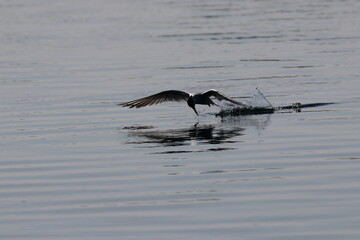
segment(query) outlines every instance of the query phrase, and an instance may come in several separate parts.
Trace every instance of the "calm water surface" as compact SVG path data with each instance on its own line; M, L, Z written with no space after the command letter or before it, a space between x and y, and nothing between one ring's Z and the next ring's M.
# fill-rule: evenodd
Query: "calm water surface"
M359 108L360 98L360 2L356 0L338 1L317 0L291 1L168 1L44 1L8 0L0 3L0 148L0 239L281 239L359 239L360 205L360 112ZM200 117L184 104L170 103L136 110L121 108L115 103L134 99L168 89L178 89L193 92L214 88L240 100L253 94L257 86L275 107L298 102L304 103L333 102L337 104L304 109L299 113L288 111L252 116L214 117L220 108L199 107Z

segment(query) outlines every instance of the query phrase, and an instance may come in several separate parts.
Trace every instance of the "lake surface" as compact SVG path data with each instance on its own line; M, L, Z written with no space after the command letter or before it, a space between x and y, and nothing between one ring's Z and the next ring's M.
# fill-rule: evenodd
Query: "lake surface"
M228 1L83 1L8 0L0 3L0 154L0 239L271 239L360 239L360 206L360 2L356 0L340 1L314 0ZM300 113L289 110L272 114L220 117L214 116L221 110L217 107L199 107L199 117L186 104L168 103L141 109L125 109L115 104L171 89L199 92L215 88L240 101L254 94L257 86L275 107L299 102L303 104L331 102L335 104L303 109Z

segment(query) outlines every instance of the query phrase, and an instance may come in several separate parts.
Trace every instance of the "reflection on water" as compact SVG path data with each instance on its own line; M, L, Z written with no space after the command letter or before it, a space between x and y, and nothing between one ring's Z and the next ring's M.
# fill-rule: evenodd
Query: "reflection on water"
M271 122L271 114L262 114L260 115L246 115L230 116L223 118L221 118L221 123L224 125L234 125L241 126L244 128L254 128L259 132L265 129Z
M234 143L240 141L237 137L244 135L244 129L251 127L259 131L263 130L270 122L270 114L265 115L243 116L236 116L222 119L218 124L210 124L198 122L190 127L185 128L181 128L161 130L157 130L152 126L128 126L123 128L123 130L127 130L128 138L127 144L141 145L141 147L149 148L166 147L183 146L196 144L197 145ZM234 148L210 148L206 151L217 151L230 150ZM179 151L182 153L185 151Z
M230 139L236 136L242 135L243 128L239 127L235 127L230 129L225 129L216 127L215 125L209 124L202 125L198 123L188 128L173 129L163 130L158 130L142 131L138 130L129 132L129 137L136 137L140 139L133 141L127 143L130 144L155 144L163 146L161 147L177 146L186 145L190 145L191 141L195 140L199 143L206 144L219 144L227 142L231 142Z

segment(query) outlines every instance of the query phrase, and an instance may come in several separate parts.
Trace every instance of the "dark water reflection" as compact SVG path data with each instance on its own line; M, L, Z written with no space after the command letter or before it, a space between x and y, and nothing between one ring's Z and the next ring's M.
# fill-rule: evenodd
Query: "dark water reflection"
M229 144L242 141L239 136L245 135L244 131L249 127L254 128L258 131L261 131L266 128L270 122L270 114L265 115L243 116L237 116L225 118L216 123L203 123L200 121L190 126L190 127L159 130L152 126L128 126L123 128L122 130L127 130L128 138L127 144L135 145L147 148L168 147L185 146L194 144L194 140L197 145L206 145ZM234 148L209 148L208 151L217 151L230 150ZM179 151L173 151L170 153L175 153Z
M129 137L136 137L140 139L138 140L127 142L130 144L152 144L154 143L166 147L172 146L191 145L190 141L195 140L200 143L207 144L219 144L223 143L232 142L230 139L236 136L242 135L243 128L239 127L235 127L230 129L226 129L218 128L214 125L202 125L198 123L188 128L173 129L163 130L139 131L129 131Z

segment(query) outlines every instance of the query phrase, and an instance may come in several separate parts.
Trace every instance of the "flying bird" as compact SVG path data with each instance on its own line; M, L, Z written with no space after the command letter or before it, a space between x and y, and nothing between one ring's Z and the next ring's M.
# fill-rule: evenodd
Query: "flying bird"
M212 105L218 105L213 102L211 98L212 97L220 101L225 100L234 104L244 106L244 104L239 102L224 95L216 90L212 89L203 93L199 93L193 94L182 91L176 90L169 90L165 91L146 97L127 102L117 104L124 107L135 108L139 108L152 105L159 104L163 102L172 101L179 102L186 101L189 107L191 107L195 112L198 116L198 113L195 107L196 104L203 105L208 105L209 107Z

